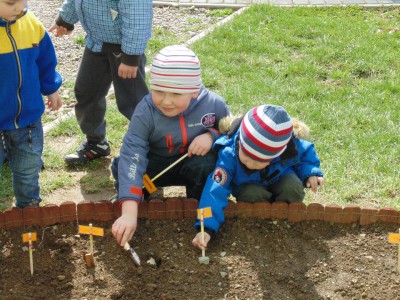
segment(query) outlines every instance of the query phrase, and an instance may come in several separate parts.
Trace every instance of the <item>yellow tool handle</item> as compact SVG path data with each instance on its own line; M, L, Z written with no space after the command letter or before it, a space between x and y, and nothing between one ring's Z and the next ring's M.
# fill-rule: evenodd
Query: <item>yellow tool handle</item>
M154 177L150 180L153 181L154 181L161 176L166 172L169 170L184 159L188 156L188 153L187 153L181 157L176 161L169 166Z

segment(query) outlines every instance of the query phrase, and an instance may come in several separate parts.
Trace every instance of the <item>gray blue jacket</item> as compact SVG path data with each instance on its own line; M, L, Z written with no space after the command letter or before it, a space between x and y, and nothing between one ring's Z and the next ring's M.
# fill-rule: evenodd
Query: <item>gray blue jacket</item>
M146 171L148 163L148 154L166 158L167 159L178 157L186 153L189 146L195 137L210 131L215 141L219 137L218 126L219 120L231 114L223 98L202 86L198 97L192 100L187 110L175 117L167 117L160 112L153 104L151 94L146 95L139 103L136 108L133 115L127 132L124 137L122 146L120 152L120 158L118 166L119 200L132 200L141 201L143 176Z
M144 54L148 41L151 36L153 11L152 0L65 0L60 10L60 14L56 20L57 25L65 27L69 30L74 30L74 24L80 21L87 35L85 41L87 47L94 52L123 52L122 61L126 65L139 66L139 56Z
M317 176L322 177L323 175L319 168L320 162L312 143L292 136L285 152L280 156L272 160L269 166L263 170L250 172L244 168L239 159L237 142L240 130L239 130L231 137L225 135L219 138L215 143L213 149L219 149L218 156L218 160L214 171L207 179L199 204L199 208L211 207L212 211L212 217L204 219L204 226L212 232L217 232L220 226L224 221L224 210L228 203L228 198L232 193L236 187L246 183L260 183L266 186L277 182L284 175L290 173L296 174L305 186L307 179L311 176ZM196 222L195 227L200 226L199 222Z

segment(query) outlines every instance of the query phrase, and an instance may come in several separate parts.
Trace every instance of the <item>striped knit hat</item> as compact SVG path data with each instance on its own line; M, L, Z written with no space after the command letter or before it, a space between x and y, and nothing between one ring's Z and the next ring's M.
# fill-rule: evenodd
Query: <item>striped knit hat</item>
M201 73L200 62L195 53L186 47L178 45L171 46L168 46L164 48L155 56L151 67L150 84L150 89L180 94L198 92L202 83L201 78Z
M289 115L282 107L273 105L260 105L250 110L244 117L241 123L240 130L240 136L241 148L244 153L251 158L258 161L268 161L282 154L284 151L292 135L293 127L292 121Z

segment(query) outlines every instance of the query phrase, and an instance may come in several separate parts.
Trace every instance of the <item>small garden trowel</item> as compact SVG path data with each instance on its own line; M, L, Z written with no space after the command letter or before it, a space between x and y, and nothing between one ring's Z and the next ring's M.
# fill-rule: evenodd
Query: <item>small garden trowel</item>
M141 263L138 255L130 245L127 241L124 246L124 249L128 251L130 256L133 261L135 265L135 266L139 267Z

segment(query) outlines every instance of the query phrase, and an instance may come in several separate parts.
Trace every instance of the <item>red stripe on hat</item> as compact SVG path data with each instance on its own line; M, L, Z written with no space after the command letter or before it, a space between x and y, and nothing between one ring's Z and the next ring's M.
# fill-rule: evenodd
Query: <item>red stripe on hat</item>
M262 162L267 162L271 161L271 160L276 157L274 157L269 159L263 159L253 154L247 150L243 144L241 144L241 150L249 157L254 160Z
M269 126L259 117L257 113L257 108L259 107L255 107L252 112L252 116L258 124L259 125L265 130L271 134L275 136L279 136L286 135L292 132L292 127L294 126L290 126L289 128L281 130L275 130Z
M162 88L176 89L179 90L188 90L199 89L199 86L187 87L188 88L173 86L164 85L154 84L154 83L151 85L156 86Z
M200 72L199 74L169 74L161 73L157 73L153 71L150 73L152 74L160 76L164 76L179 77L198 77L200 76Z
M199 61L182 60L162 60L158 58L155 57L153 60L158 61L164 63L188 63L198 65L200 64Z
M280 147L272 147L265 144L264 144L257 139L256 139L254 135L252 135L248 129L245 124L245 122L242 123L242 128L245 134L250 140L253 143L259 147L265 150L273 152L278 152L283 149L286 145L284 145Z

